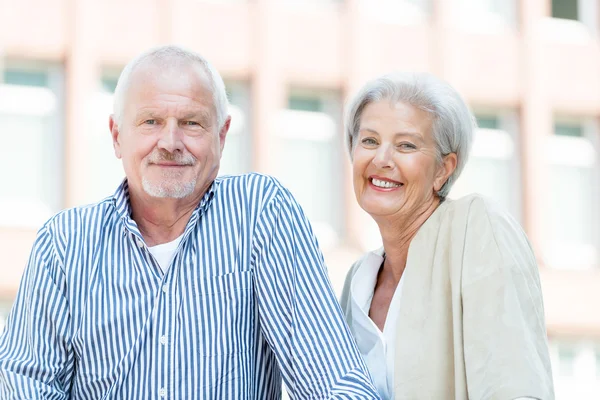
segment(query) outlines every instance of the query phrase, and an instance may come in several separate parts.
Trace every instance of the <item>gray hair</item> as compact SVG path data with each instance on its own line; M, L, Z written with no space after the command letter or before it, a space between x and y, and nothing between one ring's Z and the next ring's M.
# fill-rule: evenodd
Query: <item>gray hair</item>
M114 118L117 124L121 124L125 107L125 96L131 82L132 73L140 66L145 65L150 65L162 67L178 66L194 64L199 64L204 70L208 76L211 87L216 115L217 123L220 130L228 115L228 101L224 82L217 70L203 57L196 53L174 45L167 45L151 49L137 56L127 64L120 75L115 91L113 108Z
M347 147L351 158L359 131L361 115L365 107L370 103L388 99L392 103L404 102L428 113L433 117L432 132L436 143L437 159L439 163L443 162L443 157L451 153L455 153L457 157L457 166L437 194L441 199L445 198L467 162L476 125L475 120L468 107L457 91L448 84L432 75L427 73L394 73L381 76L369 82L348 102L345 117L345 134Z

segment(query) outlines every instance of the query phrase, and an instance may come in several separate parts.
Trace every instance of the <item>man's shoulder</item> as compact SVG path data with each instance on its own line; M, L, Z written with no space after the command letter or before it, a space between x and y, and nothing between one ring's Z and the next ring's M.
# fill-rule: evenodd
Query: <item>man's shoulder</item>
M113 197L109 196L102 200L95 203L68 208L60 211L47 220L41 229L44 229L56 232L66 233L73 230L79 231L83 228L91 228L94 226L100 226L105 224L108 218L113 215L115 210Z
M220 176L215 179L215 183L220 186L235 185L252 186L261 187L278 186L282 186L280 182L273 176L256 172L250 172L250 173L227 175Z
M288 209L296 209L300 208L297 200L289 189L274 176L254 172L240 175L229 175L218 177L215 181L215 186L214 190L217 207L232 209L237 209L241 212L246 212L262 214L269 210L273 212L282 208Z
M221 176L215 179L216 191L219 196L224 196L249 197L254 200L258 198L270 198L274 195L278 195L289 192L287 188L276 178L270 175L254 172L235 175L227 175Z

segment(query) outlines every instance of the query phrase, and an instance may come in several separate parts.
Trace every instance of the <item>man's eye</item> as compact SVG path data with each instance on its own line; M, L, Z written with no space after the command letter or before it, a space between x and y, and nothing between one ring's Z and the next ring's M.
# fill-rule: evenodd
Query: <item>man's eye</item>
M149 120L145 120L144 123L145 124L151 125L155 125L156 124L156 120L154 119L147 119Z
M199 123L195 121L185 121L185 123L183 124L190 126L199 126Z

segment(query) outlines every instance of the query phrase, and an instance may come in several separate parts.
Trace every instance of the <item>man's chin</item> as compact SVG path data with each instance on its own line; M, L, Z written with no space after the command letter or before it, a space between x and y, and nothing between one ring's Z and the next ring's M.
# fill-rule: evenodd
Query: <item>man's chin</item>
M193 194L195 187L195 182L171 184L151 182L147 180L143 180L142 185L146 194L152 197L164 199L170 198L177 199L182 199Z

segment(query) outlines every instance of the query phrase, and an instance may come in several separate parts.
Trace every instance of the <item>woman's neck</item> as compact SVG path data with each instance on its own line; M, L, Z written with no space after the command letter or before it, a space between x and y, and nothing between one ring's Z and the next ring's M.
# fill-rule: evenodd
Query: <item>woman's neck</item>
M440 204L440 200L436 197L433 201L422 207L414 212L407 213L391 220L379 221L378 223L385 253L385 259L380 276L383 279L389 279L398 283L406 266L409 248L410 244L420 228L434 212Z

